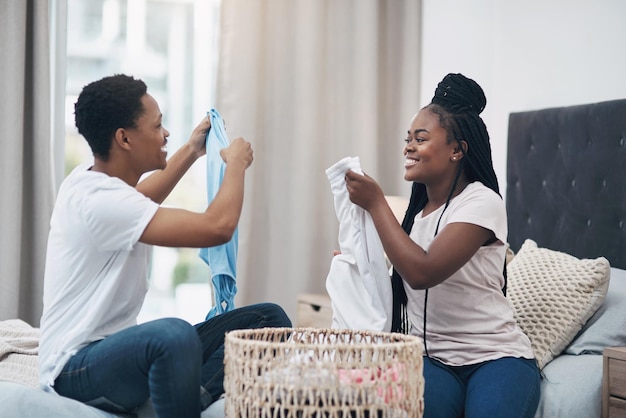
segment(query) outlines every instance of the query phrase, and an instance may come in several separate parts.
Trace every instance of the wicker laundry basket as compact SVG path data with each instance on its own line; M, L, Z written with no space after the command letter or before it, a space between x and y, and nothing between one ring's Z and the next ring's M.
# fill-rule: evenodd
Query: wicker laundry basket
M379 332L309 328L266 328L251 330L239 330L228 333L225 342L225 409L227 417L279 417L283 418L362 417L423 417L423 382L422 344L418 338L406 335Z

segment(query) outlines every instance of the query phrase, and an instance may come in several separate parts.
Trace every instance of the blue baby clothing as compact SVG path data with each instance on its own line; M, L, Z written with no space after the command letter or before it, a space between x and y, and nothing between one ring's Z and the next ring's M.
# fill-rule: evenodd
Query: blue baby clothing
M206 320L234 309L234 298L237 292L236 281L236 266L238 246L238 229L236 229L230 241L224 244L200 250L199 255L210 267L215 304L207 315ZM211 127L206 138L207 170L207 194L209 203L213 200L219 189L223 180L226 165L220 155L220 150L228 146L229 142L222 117L216 109L211 109L208 113L211 123Z

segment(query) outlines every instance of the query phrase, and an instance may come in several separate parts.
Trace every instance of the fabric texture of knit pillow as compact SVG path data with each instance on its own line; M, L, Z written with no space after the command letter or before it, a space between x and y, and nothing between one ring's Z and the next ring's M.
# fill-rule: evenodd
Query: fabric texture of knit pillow
M593 315L603 302L609 285L610 267L608 260L603 257L592 259L580 259L565 253L539 247L535 241L527 239L508 265L508 287L507 296L512 304L517 322L524 333L529 337L540 369L561 353L574 338L589 318Z

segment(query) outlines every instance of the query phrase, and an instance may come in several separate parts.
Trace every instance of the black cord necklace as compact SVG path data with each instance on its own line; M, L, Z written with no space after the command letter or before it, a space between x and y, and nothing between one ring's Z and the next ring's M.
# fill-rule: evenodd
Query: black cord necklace
M446 200L446 202L437 222L436 228L434 233L434 237L437 236L442 218L452 199L452 197L457 186L458 182L462 169L461 164L459 164L459 167L455 176L451 190ZM423 322L423 339L424 351L427 358L430 358L428 351L427 344L426 334L427 314L427 306L429 290L427 287L424 292Z

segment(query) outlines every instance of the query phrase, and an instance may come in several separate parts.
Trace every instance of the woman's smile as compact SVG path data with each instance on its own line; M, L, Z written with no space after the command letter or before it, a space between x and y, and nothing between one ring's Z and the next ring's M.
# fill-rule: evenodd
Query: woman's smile
M410 157L406 157L404 167L406 168L417 164L418 160Z

